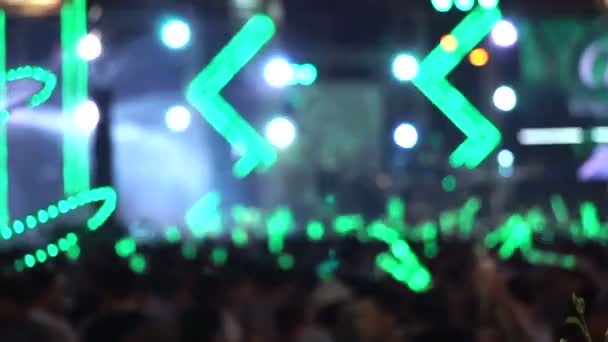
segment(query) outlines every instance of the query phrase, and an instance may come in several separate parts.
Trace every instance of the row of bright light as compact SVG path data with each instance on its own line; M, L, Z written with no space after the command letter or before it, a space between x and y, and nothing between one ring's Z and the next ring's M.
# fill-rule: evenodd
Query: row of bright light
M458 10L466 12L471 10L475 5L476 0L431 0L431 3L435 10L439 12L446 12L450 11L455 6ZM477 0L477 1L481 7L488 9L494 8L498 6L500 0Z

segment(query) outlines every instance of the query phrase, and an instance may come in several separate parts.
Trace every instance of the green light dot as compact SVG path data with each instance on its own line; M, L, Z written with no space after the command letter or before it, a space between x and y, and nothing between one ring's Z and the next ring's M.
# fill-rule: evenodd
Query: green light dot
M12 230L8 227L4 226L6 227L2 227L0 232L4 240L10 240L12 237Z
M36 258L39 263L43 263L46 262L47 258L47 255L45 251L40 249L38 249L35 254L36 256Z
M126 258L135 253L136 249L136 241L130 238L126 238L118 241L115 245L115 251L117 255L123 258Z
M147 265L146 259L141 255L140 254L136 254L131 257L129 261L129 265L132 270L136 273L142 274L141 273L145 272Z
M70 245L74 245L78 242L78 238L76 234L72 233L68 233L66 236L67 243Z
M33 255L27 254L24 258L25 265L27 268L31 268L35 266L36 262L36 260Z
M63 200L60 200L58 204L58 208L60 212L60 213L64 214L68 212L69 210L69 206L67 201Z
M14 261L14 267L17 272L21 272L24 271L25 265L23 260L19 259Z
M13 224L13 229L17 234L21 234L24 232L25 228L25 227L22 221L16 220Z
M307 226L307 234L309 239L315 241L319 241L323 239L324 234L325 230L323 225L321 222L315 221L311 221Z
M310 64L306 64L299 66L299 67L297 71L297 76L298 82L302 85L307 86L311 85L316 81L318 74L317 70L315 66Z
M291 255L287 254L283 254L279 256L277 261L280 268L284 270L288 270L293 268L295 263L294 257Z
M70 210L73 210L77 208L78 206L78 201L75 196L70 196L67 200L68 205Z
M453 0L431 0L431 3L435 10L439 12L447 12L452 8L453 4Z
M197 257L198 251L195 245L191 244L187 244L182 246L182 250L181 250L183 257L190 260L194 260Z
M425 290L430 286L431 280L431 276L428 271L423 268L418 268L411 276L408 283L411 289L415 292L421 292Z
M216 265L224 265L226 262L228 258L228 252L225 248L217 247L212 250L211 258L212 262Z
M68 250L69 246L69 244L65 238L60 238L58 242L58 246L60 250L64 252Z
M37 225L37 221L35 217L31 215L30 215L26 217L26 226L30 229L34 229Z
M47 247L47 251L49 256L52 257L56 257L59 253L59 251L56 245L54 244L49 244Z
M456 189L457 183L456 179L455 177L450 175L443 178L442 183L442 187L444 191L448 192L452 192Z
M47 211L50 218L52 219L56 218L59 214L59 211L57 207L58 206L52 205L48 207Z
M76 260L80 257L80 252L81 254L80 247L77 245L73 245L69 247L66 254L69 260L75 261Z

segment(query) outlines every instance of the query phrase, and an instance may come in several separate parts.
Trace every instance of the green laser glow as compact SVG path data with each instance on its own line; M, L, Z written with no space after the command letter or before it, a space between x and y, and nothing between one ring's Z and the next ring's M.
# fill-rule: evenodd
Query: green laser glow
M263 15L255 15L244 26L210 63L205 69L198 74L188 87L186 97L190 104L197 109L206 121L220 134L243 156L233 167L233 172L238 178L243 178L260 166L262 171L268 169L276 162L277 156L275 149L237 112L235 108L220 95L221 91L244 66L258 53L263 46L271 40L275 33L275 25L270 17Z
M480 165L501 142L501 133L485 116L469 102L463 94L447 81L446 77L491 30L502 17L501 11L497 7L489 9L478 7L469 14L451 33L459 43L455 51L446 52L439 44L420 64L418 75L413 81L422 93L445 114L452 123L466 135L467 139L450 155L450 162L453 167L463 167L474 168Z
M2 76L0 79L1 83L16 81L26 79L32 79L38 82L42 83L42 88L35 94L31 98L28 102L28 107L36 107L44 103L50 98L56 87L57 83L57 78L54 73L41 67L35 66L22 66L17 68L9 69L6 74L2 73L1 75L6 75L6 77Z

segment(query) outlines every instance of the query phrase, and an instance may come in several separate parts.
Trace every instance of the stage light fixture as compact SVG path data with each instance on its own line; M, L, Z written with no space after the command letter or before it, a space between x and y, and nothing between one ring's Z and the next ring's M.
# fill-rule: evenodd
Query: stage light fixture
M457 38L453 35L449 34L447 34L441 37L440 43L441 47L447 52L454 52L458 47L458 42Z
M495 91L493 95L493 100L495 107L502 111L507 112L512 111L516 107L517 103L517 95L514 89L508 86L499 86Z
M473 66L482 67L486 65L489 61L489 54L487 50L483 48L477 48L472 51L469 55L469 61Z
M75 116L76 126L79 131L89 134L95 130L100 120L100 114L99 109L96 103L92 100L88 100L78 106L76 110Z
M465 12L469 11L473 8L475 4L475 0L454 0L454 3L455 7L461 11Z
M518 40L518 33L517 29L514 24L506 20L502 20L496 24L491 33L491 37L494 44L500 47L507 48L512 46L516 44Z
M416 58L408 54L399 54L394 60L392 64L392 71L395 78L400 81L404 82L413 80L417 76L419 68L419 64Z
M514 164L515 158L514 154L509 150L505 149L503 149L498 153L497 158L498 163L501 168L512 168Z
M267 123L265 130L265 135L267 139L271 144L279 149L285 149L292 145L296 138L296 128L293 122L289 119L283 116L279 116L274 118Z
M167 110L165 117L165 123L168 128L172 131L177 132L182 132L186 130L189 126L191 122L191 112L186 108L182 106L173 106Z
M431 0L431 3L434 9L439 12L448 12L453 6L453 0Z
M296 80L296 72L293 65L289 63L289 61L284 58L278 57L270 60L266 65L264 69L264 78L267 84L275 88L282 88L294 83Z
M161 31L161 40L168 48L173 49L181 49L187 46L190 42L192 33L189 25L186 21L179 19L172 19L163 24Z
M499 2L499 0L478 0L480 6L485 9L492 9L498 6Z
M393 138L396 145L404 149L410 149L417 145L418 139L418 133L416 128L412 125L408 123L402 123L398 125L393 134Z
M78 56L82 59L88 61L92 61L100 57L103 51L103 48L101 40L98 34L90 33L80 39L78 43L77 50Z

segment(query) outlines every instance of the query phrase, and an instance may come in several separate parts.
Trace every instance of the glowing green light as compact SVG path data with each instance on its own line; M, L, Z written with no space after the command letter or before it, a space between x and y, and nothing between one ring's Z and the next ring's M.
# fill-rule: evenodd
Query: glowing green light
M298 67L296 73L296 77L298 81L301 85L308 86L314 84L317 78L318 74L317 70L315 66L311 64L303 64Z
M478 7L471 12L451 33L459 43L455 51L447 52L439 45L428 55L420 65L418 76L412 81L430 101L434 104L468 137L450 156L450 162L453 167L462 167L475 168L484 161L499 144L501 140L501 133L488 119L465 98L463 94L447 81L446 77L482 40L503 17L498 7L488 10Z
M278 257L277 262L279 266L282 270L288 270L293 268L295 264L295 260L293 256L289 254L282 254Z
M17 220L13 222L13 229L16 234L22 234L24 231L24 225L21 221Z
M170 227L166 230L165 235L166 238L169 243L176 243L180 241L181 239L181 234L178 227L174 226Z
M253 16L225 47L220 52L203 71L198 74L188 87L187 98L190 104L198 110L205 120L233 146L243 157L233 166L233 172L238 178L243 178L260 166L262 171L268 169L276 162L277 154L273 148L219 93L241 69L252 59L265 44L271 40L275 33L275 25L270 17L263 15Z
M1 228L0 233L3 239L5 240L9 240L11 239L13 234L12 235L12 231L8 226L7 228L6 226Z
M61 10L62 75L62 89L63 111L66 122L75 122L78 107L89 99L88 88L88 61L80 58L78 54L78 44L87 34L87 11L86 0L73 0L64 3ZM66 195L73 194L90 189L89 139L79 132L72 130L64 130L63 145L63 171L64 191Z
M42 87L40 91L34 95L33 95L28 104L31 107L36 107L44 103L50 98L56 87L57 83L57 77L53 72L37 66L22 66L14 69L9 69L4 79L0 78L0 82L9 82L27 79L31 79L42 83Z
M307 234L309 239L314 241L318 241L322 240L324 235L325 231L324 225L321 222L317 221L311 221L307 226Z
M25 266L29 268L33 268L35 266L36 262L36 258L33 256L29 254L26 254L24 258Z
M129 260L129 265L132 270L136 273L140 273L138 274L144 273L147 267L147 263L145 258L143 255L139 254L134 254Z
M224 265L226 262L228 258L228 252L225 248L217 247L212 250L211 257L212 262L216 265Z
M38 219L42 225L49 221L49 217L48 213L44 210L40 210L38 213Z
M80 256L81 251L79 246L77 245L71 245L66 252L66 254L69 260L74 261L76 261Z
M36 258L39 263L43 263L46 262L47 259L47 255L45 251L40 249L35 252Z
M59 254L59 250L55 244L49 244L47 247L47 252L49 256L50 257L52 258L57 256Z
M64 252L68 250L69 246L70 246L65 238L60 238L57 243L60 250L60 251Z
M232 239L234 244L238 247L242 247L248 244L248 236L247 231L241 228L235 228L232 233Z
M443 178L442 183L443 190L447 192L453 192L456 188L457 182L455 177L450 175Z
M126 258L132 255L136 250L136 241L130 238L124 238L126 239L122 239L115 243L115 251L117 255L123 258Z

